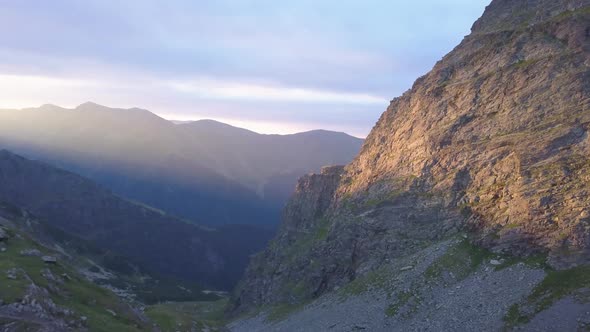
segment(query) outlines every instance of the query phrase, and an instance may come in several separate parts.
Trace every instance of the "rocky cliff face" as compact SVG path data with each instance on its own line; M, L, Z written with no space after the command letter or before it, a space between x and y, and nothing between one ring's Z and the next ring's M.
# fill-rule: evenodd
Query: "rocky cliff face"
M345 170L325 212L315 213L304 209L314 205L297 203L323 196L311 186L307 197L298 192L290 205L283 229L271 247L253 261L235 297L234 310L238 312L260 305L283 303L300 303L346 284L389 262L408 255L463 228L469 230L473 241L494 251L522 255L540 252L548 255L548 262L558 269L590 262L590 140L587 133L590 128L590 1L494 0L462 43L435 65L430 73L418 79L412 88L400 97L393 100L368 137L360 154Z
M284 215L284 221L280 233L282 237L289 238L291 241L297 239L299 233L308 233L317 227L317 222L324 214L330 205L335 191L338 187L342 175L344 170L343 166L323 167L321 174L309 174L301 178L298 183L292 198L285 208Z
M268 276L264 278L245 278L239 287L241 294L237 301L257 305L263 305L295 296L290 292L294 288L306 286L296 281L289 281L284 279L300 263L305 264L305 261L298 262L298 257L309 249L313 243L327 236L329 222L324 216L330 205L344 170L343 166L323 167L321 174L310 174L301 178L297 184L295 192L284 210L283 223L276 238L272 242L266 251L254 257L246 274L250 276ZM272 265L265 264L272 261ZM303 265L298 267L305 269ZM292 300L301 300L296 298Z

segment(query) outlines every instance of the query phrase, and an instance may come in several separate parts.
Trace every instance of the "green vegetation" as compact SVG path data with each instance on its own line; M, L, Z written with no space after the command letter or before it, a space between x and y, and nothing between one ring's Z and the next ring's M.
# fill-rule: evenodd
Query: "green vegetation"
M64 286L66 294L63 298L54 297L54 301L58 304L73 309L77 314L87 317L87 325L90 330L95 331L140 331L140 323L131 311L130 307L123 303L113 294L109 291L84 280L78 279L73 282L68 283Z
M521 314L520 309L518 304L513 304L509 309L507 313L503 319L507 326L512 327L522 324L526 324L529 320L527 317Z
M199 302L170 302L150 306L146 309L145 313L156 325L160 329L164 332L185 331L191 331L192 328L203 329L207 328L211 331L220 331L225 324L224 315L224 311L227 305L228 299L222 299L217 301Z
M329 219L328 219L324 217L319 220L315 230L313 233L314 235L314 241L322 241L326 239L330 229L331 224L330 223Z
M529 302L536 304L537 313L551 306L556 301L564 297L572 294L578 289L590 287L590 266L580 266L571 269L558 271L553 270L548 272L544 280L536 287L528 298Z
M25 294L27 288L30 283L23 277L20 269L35 271L39 271L44 267L44 263L37 257L26 257L19 254L21 250L28 249L39 249L36 245L27 241L13 237L8 243L7 251L0 253L0 292L4 301L8 303L20 301ZM9 279L6 272L13 269L19 269L16 274L17 279Z
M364 202L363 209L371 209L379 206L385 203L393 201L406 193L408 193L411 186L419 177L415 175L409 175L407 176L401 176L393 178L388 179L384 179L380 181L388 190L376 197L371 198ZM430 193L416 193L423 197L430 197L435 195Z
M509 230L518 228L521 226L517 223L511 223L507 224L504 228L505 230Z
M366 201L365 203L365 207L369 209L375 208L380 206L382 204L393 201L394 200L403 194L406 191L400 190L394 190L389 192L385 195L377 198L373 198Z
M402 307L407 304L414 295L409 291L403 291L397 295L397 300L386 309L386 315L390 317L397 315L397 314Z
M525 68L535 64L542 60L543 59L536 58L538 59L530 59L526 60L522 59L520 60L516 63L513 65L517 68Z
M86 317L85 322L86 327L93 331L140 331L144 324L135 314L128 305L122 302L115 294L84 279L73 269L61 262L55 265L48 265L43 262L40 257L20 255L22 250L35 249L46 255L56 255L51 250L41 246L33 240L25 235L12 231L12 237L4 242L7 251L0 253L0 293L4 302L9 303L19 302L24 297L32 283L47 290L49 298L60 307L73 310L77 318ZM15 278L8 278L7 270L16 271Z
M452 247L442 256L435 261L425 272L425 277L428 279L434 279L442 276L445 271L453 274L456 279L461 280L465 278L475 271L485 260L495 257L495 255L487 250L478 246L471 244L469 240L465 239Z
M352 295L359 295L372 289L385 288L387 285L388 278L391 273L390 269L386 267L383 267L376 270L370 272L362 276L357 278L342 288L340 294L345 298Z
M452 247L442 256L435 261L425 272L426 279L435 279L443 275L443 272L452 273L457 280L461 280L467 277L478 269L481 264L489 260L495 259L502 263L493 268L498 271L509 267L519 263L523 263L532 268L547 269L546 255L542 254L531 255L526 257L521 257L509 255L499 255L479 246L472 244L468 239L464 239Z
M308 233L302 236L294 243L286 249L285 254L290 260L294 260L298 257L300 257L311 250L315 244L325 241L328 235L331 225L330 220L326 218L320 218L316 223L315 227ZM270 244L273 245L276 247L276 244Z
M200 285L170 278L163 277L157 278L137 273L127 275L117 274L116 279L109 279L107 283L112 286L122 289L130 289L137 297L142 302L148 304L155 304L166 301L177 302L212 301L218 300L219 296L213 293L204 293L203 289Z
M153 304L165 301L213 301L220 298L213 294L204 294L202 287L195 283L190 283L167 277L161 277L123 256L97 247L89 242L65 232L60 229L44 223L38 223L39 233L48 235L57 242L66 246L69 253L78 255L82 258L78 260L78 265L87 267L89 271L96 273L102 271L95 265L89 265L88 259L113 272L116 277L108 279L108 284L117 288L131 290L142 303Z
M538 313L550 307L559 300L567 296L574 295L578 290L590 287L590 265L576 267L566 270L547 270L547 274L542 282L538 284L527 298L521 305L515 304L511 306L504 318L507 326L510 327L525 323L529 321ZM532 309L524 311L520 309L525 306Z

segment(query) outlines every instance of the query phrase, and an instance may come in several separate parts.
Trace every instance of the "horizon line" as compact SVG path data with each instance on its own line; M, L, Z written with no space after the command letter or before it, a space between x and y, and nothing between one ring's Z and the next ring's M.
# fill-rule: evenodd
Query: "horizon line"
M199 116L183 119L180 117L169 114L155 112L145 108L135 106L131 107L113 107L91 101L87 101L74 106L62 106L52 103L45 103L38 106L20 107L9 107L7 108L0 106L0 110L16 110L39 109L46 107L54 107L66 110L75 110L84 105L94 105L110 109L129 110L143 110L175 125L179 125L184 124L202 121L212 121L236 128L249 131L259 135L278 136L285 136L301 134L317 131L321 131L344 134L358 139L365 140L368 134L364 136L352 133L342 130L327 129L319 127L315 127L308 129L294 129L283 131L261 131L253 128L258 127L254 124L265 125L274 124L278 125L281 124L286 125L295 123L290 121L283 122L273 121L234 119L219 117L212 117L208 116L200 117ZM305 123L299 123L300 126Z

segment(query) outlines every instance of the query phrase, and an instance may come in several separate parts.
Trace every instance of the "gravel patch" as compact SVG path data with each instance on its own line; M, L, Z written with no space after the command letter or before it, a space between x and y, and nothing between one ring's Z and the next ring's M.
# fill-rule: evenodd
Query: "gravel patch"
M396 274L392 274L387 286L381 289L374 289L358 295L343 296L335 292L326 295L279 322L267 322L264 313L252 318L235 321L227 327L234 332L249 331L407 331L499 331L504 327L503 319L510 306L526 297L545 276L544 270L530 268L522 263L497 271L493 265L487 262L465 279L450 284L424 278L423 274L436 258L445 253L452 241L448 241L431 247L392 266L392 271L400 271ZM387 310L400 298L400 294L408 294L393 314ZM407 265L413 268L404 269Z
M484 267L462 281L449 287L436 287L431 290L423 289L421 293L422 303L413 315L405 319L396 316L390 321L390 325L401 331L497 331L502 329L504 325L503 319L510 306L528 295L531 291L545 276L544 271L530 268L523 264L496 271L489 266Z

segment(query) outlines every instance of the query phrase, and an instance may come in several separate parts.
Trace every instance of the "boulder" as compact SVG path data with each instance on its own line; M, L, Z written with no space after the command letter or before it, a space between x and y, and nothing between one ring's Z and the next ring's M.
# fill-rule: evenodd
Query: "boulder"
M53 256L44 256L40 259L42 259L44 263L49 264L57 264L57 258Z
M6 276L8 279L15 280L17 279L17 273L18 273L17 269L13 268L6 271Z

